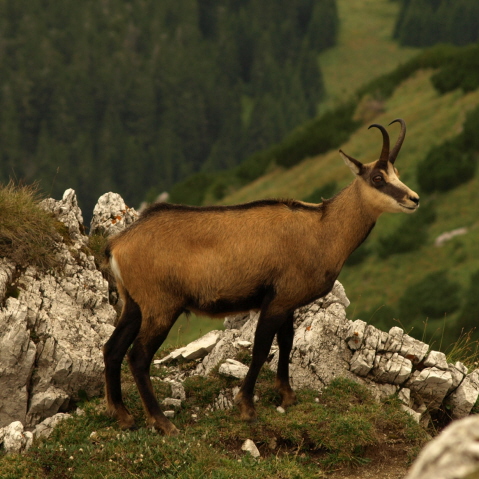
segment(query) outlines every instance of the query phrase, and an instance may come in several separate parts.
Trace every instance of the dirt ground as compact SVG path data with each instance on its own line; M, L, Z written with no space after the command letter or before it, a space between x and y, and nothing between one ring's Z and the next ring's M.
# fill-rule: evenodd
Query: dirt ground
M404 465L392 464L374 464L372 465L364 465L360 467L348 470L342 470L329 474L324 478L333 479L403 479L407 473L409 468Z
M342 469L337 471L332 471L323 477L330 479L403 479L406 475L411 466L411 459L404 447L401 443L392 445L385 444L371 451L367 455L370 461L369 463Z

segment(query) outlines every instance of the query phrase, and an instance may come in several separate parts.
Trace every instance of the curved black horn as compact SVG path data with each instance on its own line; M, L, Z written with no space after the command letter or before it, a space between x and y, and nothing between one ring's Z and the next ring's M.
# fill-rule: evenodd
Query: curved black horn
M389 156L389 161L394 164L395 161L400 150L406 134L406 126L405 121L399 118L394 120L388 125L394 124L393 123L397 122L401 124L401 131L396 143L394 147Z
M377 124L373 124L368 127L368 129L369 129L373 127L377 128L381 131L383 138L383 144L381 154L379 160L379 161L383 162L387 162L390 157L389 153L390 143L388 132L386 130L382 125Z

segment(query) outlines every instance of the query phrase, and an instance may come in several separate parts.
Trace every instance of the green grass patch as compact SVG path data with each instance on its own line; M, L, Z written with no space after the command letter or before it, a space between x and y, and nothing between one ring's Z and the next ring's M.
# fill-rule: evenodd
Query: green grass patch
M6 185L0 185L0 247L0 257L6 257L19 266L33 265L42 270L47 270L59 266L54 245L58 241L66 234L64 225L55 219L53 215L39 206L40 196L36 185L17 185L11 182Z
M206 378L191 377L184 383L187 397L173 422L183 431L178 438L166 438L144 427L134 431L121 431L113 420L105 414L103 401L96 399L81 404L85 414L74 416L59 425L48 439L39 441L25 454L0 457L0 476L6 478L34 477L39 478L115 478L119 477L218 478L244 477L249 478L313 478L333 468L365 464L377 457L378 449L383 454L395 454L401 449L400 459L406 463L414 458L418 449L426 440L426 432L400 409L399 403L394 397L382 403L376 402L365 387L345 379L337 379L320 393L309 390L298 391L299 402L282 415L274 409L279 399L272 385L273 373L267 369L260 376L257 389L259 419L251 424L240 421L238 411L213 411L207 408L222 389L234 386L236 381L218 377L216 373ZM136 416L140 415L141 403L129 374L124 370L124 391L127 405ZM256 442L262 457L256 460L241 450L241 444L248 438ZM154 381L155 392L161 399L170 393L161 381Z

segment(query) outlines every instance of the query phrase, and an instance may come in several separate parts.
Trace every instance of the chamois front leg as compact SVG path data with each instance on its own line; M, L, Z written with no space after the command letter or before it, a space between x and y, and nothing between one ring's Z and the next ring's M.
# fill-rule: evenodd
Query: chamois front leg
M274 337L278 330L287 318L286 315L269 316L262 311L259 318L254 341L252 359L250 367L241 387L234 400L240 411L240 416L242 420L249 421L255 421L257 414L254 405L254 389L257 378L261 368L268 357Z
M279 356L276 380L275 381L275 386L281 395L282 401L281 407L285 408L295 403L296 401L296 395L290 386L289 377L289 362L294 336L294 329L293 325L294 319L294 313L290 313L287 319L279 329L277 333L277 338L279 349Z
M140 332L128 354L129 366L140 394L147 419L147 425L161 431L166 435L170 436L179 434L178 430L166 417L163 413L159 405L154 392L150 377L150 368L151 362L155 353L166 338L170 329L176 318L169 324L162 325L155 324L151 320L143 323Z

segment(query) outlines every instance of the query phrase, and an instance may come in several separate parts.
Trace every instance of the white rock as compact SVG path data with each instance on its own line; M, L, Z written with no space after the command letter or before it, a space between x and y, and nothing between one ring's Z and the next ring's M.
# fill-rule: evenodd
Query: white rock
M172 406L177 409L181 408L182 402L182 400L181 399L171 398L166 398L161 402L166 406Z
M31 438L29 435L25 435L24 430L23 424L19 421L15 421L3 428L1 434L0 432L0 437L3 437L3 447L6 453L19 453L25 450L27 443L31 443Z
M28 426L34 426L47 417L56 413L72 399L77 399L80 390L90 396L99 395L104 387L102 348L114 329L113 324L117 316L113 307L108 304L108 284L96 267L92 256L88 256L82 251L88 240L84 233L83 221L74 190L67 190L60 201L50 199L42 201L41 206L52 213L67 226L73 244L66 244L59 234L57 243L53 246L61 265L58 271L45 273L30 266L18 277L19 298L7 298L0 310L0 412L0 427L17 420ZM0 280L11 275L11 266L2 261L0 265ZM0 283L0 294L5 292Z
M241 448L244 451L250 453L252 457L257 458L261 455L258 449L255 444L251 439L246 439Z
M427 444L421 452L411 468L405 479L449 479L474 478L478 475L468 475L478 471L479 460L479 416L475 415L470 417L455 421L451 424L437 437Z
M466 227L461 227L441 234L435 239L434 244L437 247L443 246L446 242L457 236L467 234L468 230Z
M33 369L35 364L36 346L30 338L27 319L27 307L16 298L10 297L6 301L4 310L0 308L0 426L5 426L17 420L25 422L29 397L28 390Z
M251 317L255 315L255 313L245 313L247 314L242 314L230 316L225 317L224 324L223 324L225 329L241 329L244 325Z
M69 414L63 413L58 413L53 416L46 419L40 423L35 427L33 434L35 438L44 437L48 437L52 433L54 428L61 422L68 418L73 417Z
M39 205L46 210L51 212L63 223L67 226L71 238L75 242L77 247L87 244L87 239L84 234L84 230L82 213L78 205L78 201L74 189L67 189L63 195L62 200L57 201L51 198L44 200Z
M412 364L410 360L405 358L397 353L384 353L376 355L374 365L372 372L378 382L381 382L393 384L403 384L409 377L412 371Z
M224 361L229 357L235 356L237 352L235 345L235 339L242 333L238 330L234 329L224 330L221 338L212 350L197 367L194 374L203 375L208 375L219 363ZM248 327L247 325L251 321L250 319L244 327Z
M452 376L450 372L441 370L437 368L426 368L421 371L415 371L406 385L411 391L420 395L426 402L429 408L438 408L441 404L447 393L452 383Z
M243 379L246 375L248 371L248 367L238 361L231 359L227 359L225 363L221 364L218 370L219 374L221 374L225 376L234 377L239 379Z
M118 233L131 224L137 219L139 215L133 208L129 208L119 194L110 192L101 196L94 208L93 215L90 226L90 235L97 234L103 234L109 236Z
M403 410L413 417L414 420L419 424L421 420L422 414L413 410L413 409L403 404L402 406L401 404L401 409Z
M402 338L402 342L401 347L399 353L404 357L410 360L414 366L419 363L423 360L427 353L429 349L428 345L406 334L404 334Z
M170 381L169 384L171 388L171 397L177 399L184 401L186 399L186 395L185 390L183 386L180 382L176 381Z
M174 360L182 359L180 360L190 361L205 357L214 347L223 335L223 331L213 330L184 347L175 350L161 360L155 360L154 364L167 364Z
M459 419L469 415L479 396L479 370L475 369L472 373L468 374L455 391L448 397L447 402L451 410L451 414L454 419Z
M0 258L0 298L4 298L8 284L11 283L15 269L15 264L6 258Z
M180 355L186 360L194 360L206 356L213 348L217 343L222 335L221 331L214 330L210 332L186 346L185 350Z
M376 351L371 349L362 349L356 351L351 359L350 364L350 371L359 376L365 377L370 372L374 365L375 355Z
M349 329L347 333L346 340L350 349L355 350L359 349L362 344L367 323L359 319L355 320L357 321L352 322Z
M173 410L167 410L163 412L165 416L166 417L170 419L174 418L175 416L175 411Z
M412 406L411 405L411 393L410 389L406 388L401 388L399 392L398 393L398 398L408 407Z
M435 351L430 351L423 363L425 367L435 367L444 370L448 370L449 368L445 354L441 352Z

